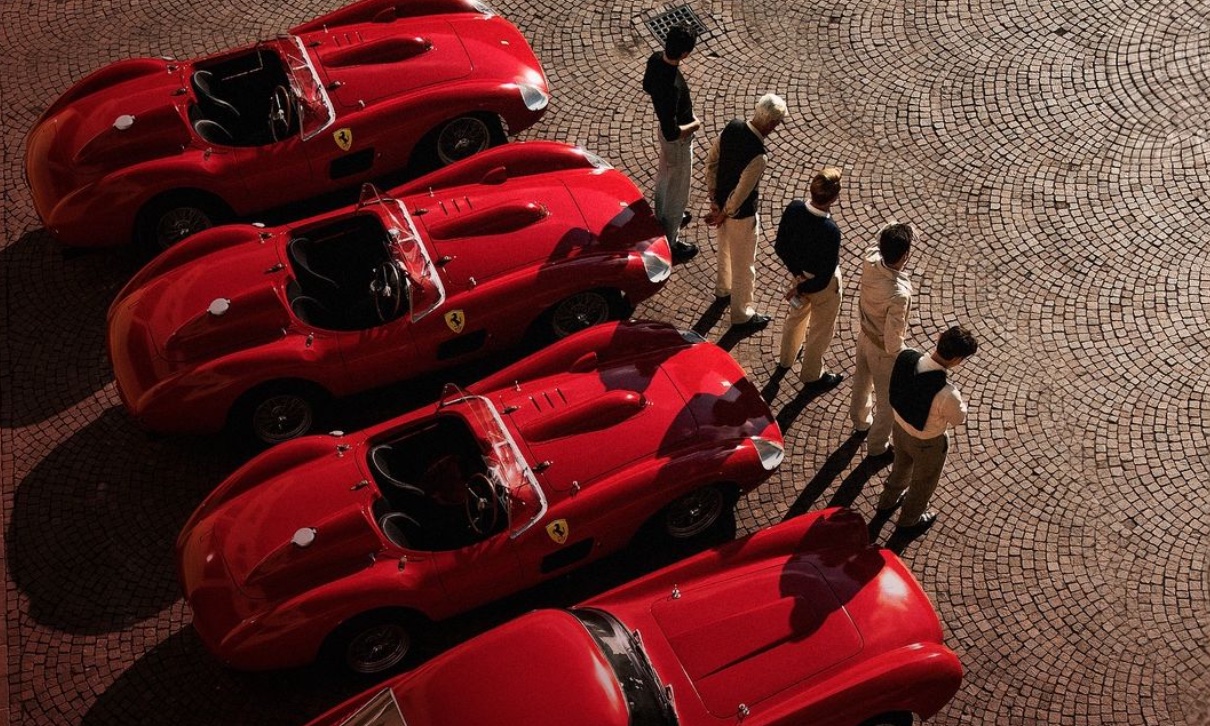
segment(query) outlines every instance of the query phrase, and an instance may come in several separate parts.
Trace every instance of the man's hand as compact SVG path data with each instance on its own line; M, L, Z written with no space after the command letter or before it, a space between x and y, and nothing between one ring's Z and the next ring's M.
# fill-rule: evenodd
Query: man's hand
M719 227L727 218L717 204L712 202L710 212L702 217L702 221L710 227L715 228Z

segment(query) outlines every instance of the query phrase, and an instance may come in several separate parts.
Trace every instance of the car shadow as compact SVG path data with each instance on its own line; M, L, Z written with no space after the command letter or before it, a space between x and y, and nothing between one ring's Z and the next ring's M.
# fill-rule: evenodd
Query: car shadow
M10 246L0 248L0 269L4 269L5 303L0 328L9 359L6 405L0 409L0 427L15 428L36 425L60 413L101 390L113 379L106 351L106 314L110 303L138 266L136 256L129 250L83 250L61 247L42 229L27 233Z
M187 626L160 642L121 674L96 700L80 722L87 726L117 726L121 724L177 724L206 725L253 724L271 726L303 723L353 695L366 686L331 678L325 669L314 667L262 673L237 672L226 668L207 653L193 628Z
M219 442L196 439L151 439L135 428L119 409L112 408L49 453L16 487L6 538L9 574L28 602L28 614L38 625L72 633L93 634L116 632L156 614L180 598L173 553L178 531L205 495L239 464Z
M830 392L834 389L825 389L806 386L799 391L776 415L776 420L784 435L790 430L800 414L816 399Z

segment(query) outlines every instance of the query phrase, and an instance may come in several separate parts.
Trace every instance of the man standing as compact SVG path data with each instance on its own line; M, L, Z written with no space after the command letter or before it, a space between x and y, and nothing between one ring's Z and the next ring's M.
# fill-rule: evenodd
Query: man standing
M687 261L698 253L698 247L678 240L680 228L689 220L686 212L691 180L693 153L692 137L701 127L701 122L694 114L687 84L679 68L681 62L690 55L696 44L696 32L687 25L675 25L667 33L664 51L655 53L648 59L642 87L651 97L659 125L660 157L654 192L655 213L662 225L672 250L673 259L678 262Z
M841 277L839 269L841 234L829 211L840 194L841 169L828 166L817 173L809 184L810 202L795 200L788 205L780 221L774 250L794 278L787 296L791 307L782 333L778 365L782 370L791 368L800 351L803 355L799 378L804 384L820 388L831 388L840 383L844 375L824 371L822 359L833 338L841 300Z
M948 428L964 422L967 410L965 402L955 386L947 382L946 373L977 352L977 342L970 331L955 325L940 334L935 350L929 356L909 347L899 353L893 367L889 390L894 416L893 434L894 446L894 461L877 506L877 515L885 517L902 504L896 527L905 530L920 530L931 524L937 516L928 506L938 482L948 449Z
M718 250L715 298L731 301L731 323L734 328L760 329L767 325L772 318L755 311L753 305L756 241L760 231L757 213L758 184L767 164L764 140L784 119L787 109L783 99L773 93L760 97L751 120L735 119L728 123L714 144L707 159L706 180L712 210L704 221L718 229Z
M891 374L897 356L906 346L905 342L912 290L910 279L905 271L916 232L911 224L887 224L879 233L878 245L865 251L859 297L859 328L850 411L850 417L857 432L868 432L867 451L871 457L885 456L889 451L893 417L889 394Z

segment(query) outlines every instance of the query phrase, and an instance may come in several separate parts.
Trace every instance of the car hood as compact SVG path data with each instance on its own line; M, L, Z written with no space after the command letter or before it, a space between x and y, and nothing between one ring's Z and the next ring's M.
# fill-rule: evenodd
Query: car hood
M176 364L211 359L278 339L293 321L282 298L282 290L288 281L274 246L257 242L235 246L176 267L149 281L121 302L119 315L129 327L143 330L160 356Z
M408 726L458 726L479 723L490 713L492 726L527 726L568 722L568 714L575 714L575 722L603 726L624 726L629 722L626 700L604 655L581 623L566 611L538 610L484 634L464 646L451 651L405 677L393 688Z
M382 540L369 512L378 490L362 476L352 457L335 455L289 470L264 482L221 506L212 516L215 542L221 543L221 555L234 582L247 596L279 599L363 569L369 562L368 556L383 549Z
M518 269L537 266L539 277L550 267L590 254L617 253L620 258L640 242L663 235L636 186L614 169L574 169L555 173L531 175L444 190L434 195L409 197L407 206L429 243L435 259L449 258L442 271L450 278L451 294ZM503 167L499 170L502 177L507 173Z
M832 591L823 575L809 563L800 561L788 568L776 566L735 578L684 590L679 597L656 601L650 612L704 705L717 718L733 716L739 703L754 705L804 679L855 656L862 650L862 638L851 617Z
M578 257L593 243L595 236L585 225L584 218L566 186L540 177L522 177L497 187L486 185L464 188L433 197L424 196L409 200L409 211L422 227L434 259L450 258L442 268L452 287L447 293L462 291L514 270Z
M341 27L331 32L313 31L300 35L330 87L339 84L331 94L334 102L345 109L360 109L381 100L405 95L428 87L446 84L475 75L499 75L502 82L517 82L522 69L539 67L524 38L511 24L501 18L467 14L411 18ZM476 58L473 64L467 46ZM510 73L502 69L518 69Z
M857 553L839 551L799 555L756 571L748 571L726 580L684 585L675 595L657 600L650 607L649 616L677 663L656 662L657 670L665 673L683 671L706 709L719 718L733 717L739 704L752 706L810 680L835 676L836 670L906 647L943 641L939 621L926 595L904 565L890 551L866 547Z
M547 487L557 491L588 487L611 472L642 458L657 462L700 445L716 446L763 433L773 419L767 405L729 354L713 345L697 344L611 361L597 368L595 355L589 354L571 366L575 375L561 374L498 392L499 403L535 462L549 462L542 473ZM585 451L593 452L592 456L578 455Z
M69 193L69 185L94 181L115 170L132 166L152 159L179 154L191 141L192 135L186 119L187 105L190 97L184 89L180 64L159 59L138 59L101 70L77 84L42 117L27 138L27 170L39 209Z

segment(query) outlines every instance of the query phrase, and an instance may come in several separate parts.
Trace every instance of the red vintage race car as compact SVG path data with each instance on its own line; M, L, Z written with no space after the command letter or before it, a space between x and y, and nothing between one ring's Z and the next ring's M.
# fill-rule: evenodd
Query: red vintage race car
M479 0L363 0L290 30L279 38L200 60L134 59L110 65L81 80L47 109L27 137L25 167L37 212L46 228L65 245L109 246L127 243L132 236L160 248L202 229L399 170L434 166L464 158L534 124L548 105L548 89L543 70L519 31Z
M688 726L728 724L747 726L911 726L914 714L925 720L941 709L958 690L964 672L955 654L944 646L939 620L921 587L894 553L870 545L861 516L847 510L835 509L810 513L673 565L568 610L539 610L503 625L339 706L313 722L311 726L461 726L468 723L507 726L573 723L584 726Z
M271 669L308 663L326 650L356 672L375 673L398 664L428 625L525 588L627 546L640 532L679 541L704 536L726 519L737 497L762 483L783 460L782 435L767 405L736 362L717 346L664 324L645 322L596 326L547 348L464 391L451 386L440 402L358 433L311 436L283 444L250 461L215 490L192 516L176 542L179 576L204 646L226 664L243 669Z
M514 344L526 338L560 338L583 327L628 315L634 305L655 293L671 273L670 249L648 205L632 182L594 155L563 143L531 142L501 146L427 175L385 197L369 189L359 205L281 228L234 225L210 229L169 249L140 271L117 297L109 312L109 347L121 398L134 418L151 431L209 433L231 425L271 444L308 432L323 401L429 372Z

